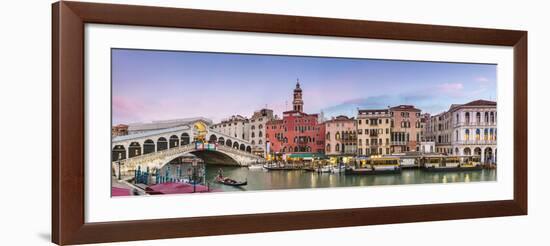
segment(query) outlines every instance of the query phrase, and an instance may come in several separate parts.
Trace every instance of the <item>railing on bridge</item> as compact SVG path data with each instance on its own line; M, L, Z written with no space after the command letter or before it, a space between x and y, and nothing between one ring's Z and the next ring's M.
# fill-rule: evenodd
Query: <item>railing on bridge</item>
M158 159L158 156L166 156L189 151L194 150L195 148L194 144L189 144L187 145L183 145L159 151L148 153L117 161L112 161L113 165L118 165L119 161L123 163L124 163L130 160L138 165L145 163L153 162L154 161Z
M123 163L130 161L136 165L140 165L148 163L153 162L159 159L159 156L169 156L184 152L190 152L197 149L195 143L184 145L154 152L149 153L140 155L125 159L112 162L113 167L117 167L119 161ZM261 157L251 153L227 146L223 145L217 145L216 149L226 152L244 156L251 158L255 158L260 159ZM209 149L203 149L208 150Z
M239 149L233 148L223 145L218 145L217 148L218 149L222 150L226 152L242 155L252 158L260 158L260 157L254 154L244 151L243 151Z

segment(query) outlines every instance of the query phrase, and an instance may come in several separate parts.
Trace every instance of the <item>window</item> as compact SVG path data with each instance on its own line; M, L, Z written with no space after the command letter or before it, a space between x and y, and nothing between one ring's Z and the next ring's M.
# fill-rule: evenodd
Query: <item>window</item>
M468 129L465 130L465 135L464 139L467 141L469 141L470 130Z

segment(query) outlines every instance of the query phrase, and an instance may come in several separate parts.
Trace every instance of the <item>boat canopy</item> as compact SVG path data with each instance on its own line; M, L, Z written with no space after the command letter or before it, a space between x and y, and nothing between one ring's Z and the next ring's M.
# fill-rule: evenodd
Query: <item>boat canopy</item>
M294 153L290 154L286 157L293 158L303 158L303 159L307 158L314 159L312 158L319 159L327 159L327 156L323 154L319 153Z

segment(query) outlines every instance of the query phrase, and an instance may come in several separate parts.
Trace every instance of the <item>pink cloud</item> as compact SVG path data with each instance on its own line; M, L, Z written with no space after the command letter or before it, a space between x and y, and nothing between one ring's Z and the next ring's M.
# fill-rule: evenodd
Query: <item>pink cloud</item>
M445 83L437 86L437 87L440 92L447 93L457 93L461 91L464 87L462 83Z
M113 96L112 103L112 111L114 119L135 120L135 121L140 120L139 113L143 109L144 105L138 101L122 96Z

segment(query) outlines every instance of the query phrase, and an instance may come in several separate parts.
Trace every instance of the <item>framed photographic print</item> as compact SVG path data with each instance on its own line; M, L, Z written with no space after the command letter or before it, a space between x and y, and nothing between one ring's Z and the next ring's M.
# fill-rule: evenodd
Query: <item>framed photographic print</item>
M519 31L244 13L61 1L53 4L52 37L52 129L52 238L57 245L337 227L517 215L527 215L527 31Z

